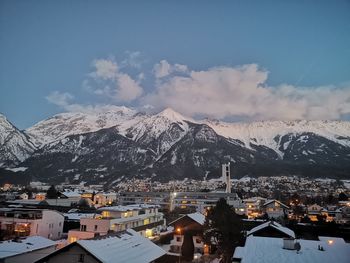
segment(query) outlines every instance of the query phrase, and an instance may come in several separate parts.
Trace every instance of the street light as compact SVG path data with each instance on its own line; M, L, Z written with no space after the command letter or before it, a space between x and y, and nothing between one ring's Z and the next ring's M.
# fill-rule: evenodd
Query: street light
M183 242L181 235L181 229L179 226L176 230L177 234L180 235L181 241L182 239L182 243L180 245L180 250L179 259L179 263L181 262L181 250Z

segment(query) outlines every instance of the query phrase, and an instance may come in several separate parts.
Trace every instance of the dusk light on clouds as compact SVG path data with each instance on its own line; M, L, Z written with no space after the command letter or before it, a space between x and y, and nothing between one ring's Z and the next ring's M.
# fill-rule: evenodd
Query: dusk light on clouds
M266 82L270 73L255 64L251 64L234 67L220 66L198 71L190 69L187 65L171 64L167 60L162 60L154 65L149 77L153 77L155 89L151 92L145 93L140 80L122 72L117 62L110 59L95 59L92 64L94 71L89 73L85 83L94 83L87 90L99 96L110 98L113 103L123 103L135 102L136 107L143 109L146 104L154 110L159 110L170 107L190 117L205 116L221 119L233 117L242 117L247 120L284 120L307 119L311 120L328 119L340 119L345 115L350 113L350 87L323 86L317 87L299 87L283 83L277 86L269 86ZM59 106L68 111L80 110L86 107L91 110L91 105L81 105L73 104L73 95L69 93L62 93L55 91L47 96L48 101ZM146 74L142 72L138 74Z

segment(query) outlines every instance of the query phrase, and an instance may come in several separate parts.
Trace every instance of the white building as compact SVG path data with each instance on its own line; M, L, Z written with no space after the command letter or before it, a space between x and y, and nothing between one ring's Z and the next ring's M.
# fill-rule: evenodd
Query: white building
M19 263L28 262L26 263L34 262L45 256L50 254L55 251L56 247L56 243L54 241L38 236L34 236L25 238L21 239L18 239L14 241L4 241L0 242L0 262L9 263Z
M56 211L43 209L34 209L12 208L0 208L0 229L4 231L5 237L32 236L40 236L54 240L58 239L61 237L63 229L64 217L62 214Z
M262 212L267 214L269 218L278 218L283 217L288 215L288 213L289 207L277 200L268 200L267 202L262 205Z
M117 206L107 207L103 207L99 209L101 211L101 215L97 215L93 218L80 218L80 230L70 230L68 234L68 242L74 242L81 239L91 238L97 235L105 235L111 231L121 231L132 228L145 237L149 237L153 236L155 232L159 232L165 224L163 217L163 213L158 212L158 206L152 205L141 204L139 205Z
M266 198L258 197L253 197L251 198L242 200L245 208L245 213L249 219L252 219L257 217L262 216L262 206L267 200Z
M205 213L206 209L215 206L218 200L222 198L226 199L228 204L234 207L240 207L242 203L240 198L238 197L236 193L216 192L175 192L170 194L170 210L172 210L176 207L183 209L192 209L200 213Z
M117 194L114 192L99 192L95 194L93 198L93 204L96 208L108 205L110 205L116 201L117 199Z
M341 263L348 263L350 258L350 244L346 243L342 238L328 237L319 237L319 240L305 240L301 239L299 240L278 238L254 236L252 235L247 237L246 242L244 247L237 247L234 253L232 262L252 263L258 262L281 263L287 262L302 263L315 263L313 262L324 263L334 262ZM296 243L300 243L300 251L294 249Z

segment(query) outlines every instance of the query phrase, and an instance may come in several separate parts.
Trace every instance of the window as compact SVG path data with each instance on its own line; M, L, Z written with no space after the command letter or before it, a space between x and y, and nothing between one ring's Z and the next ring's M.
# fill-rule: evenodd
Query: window
M98 225L95 225L94 227L94 231L97 231L98 227Z
M81 231L86 231L86 225L81 225Z
M63 222L59 222L59 227L61 227L62 223Z
M199 244L201 243L201 239L200 238L196 238L196 243Z
M148 219L150 218L144 219L144 223L143 221L144 225L146 225L150 223L150 219Z
M102 217L108 217L106 218L110 217L110 211L102 211Z
M176 239L177 242L181 242L182 238L179 236L177 236Z
M84 254L81 254L80 253L78 262L84 262Z

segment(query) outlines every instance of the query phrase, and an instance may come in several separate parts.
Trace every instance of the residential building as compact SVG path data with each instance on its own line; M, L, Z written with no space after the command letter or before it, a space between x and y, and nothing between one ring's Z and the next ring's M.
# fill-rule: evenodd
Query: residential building
M169 224L170 226L174 227L174 232L173 239L170 243L170 248L169 252L181 254L181 249L186 235L190 236L193 243L194 249L193 253L200 253L202 254L206 252L207 246L204 244L202 236L203 236L203 226L205 222L205 216L198 212L194 213L185 215L174 221Z
M5 239L10 238L24 236L40 236L54 240L59 239L61 236L63 229L64 220L64 216L60 213L56 211L44 209L35 209L13 208L0 208L0 228Z
M56 243L53 241L43 237L39 236L32 236L30 237L22 238L18 238L14 240L4 241L0 242L0 262L7 263L21 263L25 262L29 263L34 262L45 256L50 254L56 250Z
M121 205L140 204L152 204L159 205L161 209L169 210L170 206L170 193L168 192L121 192L118 197L119 198L119 202Z
M68 238L69 242L74 242L81 239L91 238L97 235L105 235L111 231L121 231L132 228L138 232L143 236L150 237L161 230L165 224L163 217L163 213L159 213L157 205L140 204L140 205L117 206L105 207L100 208L99 210L102 214L97 214L92 218L80 218L80 230L70 230L68 233Z
M148 239L141 236L135 231L131 229L126 230L126 231L88 240L80 240L69 245L53 253L36 262L39 263L83 262L96 263L122 263L126 262L131 263L140 263L155 262L167 253Z
M284 227L280 224L274 221L268 221L251 229L250 231L247 231L246 235L249 236L251 235L256 236L268 237L295 238L295 234L294 231L286 227Z
M284 217L288 215L288 213L289 207L281 202L277 200L273 199L275 200L269 200L265 203L262 206L262 212L267 214L269 218L275 218Z
M216 192L175 192L170 194L170 211L177 207L181 209L191 209L200 213L204 213L207 209L216 205L217 201L221 198L226 199L228 204L234 207L240 207L242 202L240 198L238 197L236 193Z
M250 219L254 219L254 218L262 216L262 206L267 200L266 198L258 197L253 197L251 198L242 200L245 207L245 213L249 220Z
M233 206L238 208L242 208L242 202L235 193L217 192L151 192L124 192L120 193L119 200L120 204L124 205L141 203L150 204L157 204L163 209L172 211L176 208L184 209L188 209L202 213L209 207L213 207L220 198L225 198L229 204Z
M307 215L310 219L312 221L318 221L317 215L318 216L320 216L323 209L324 208L316 204L314 204L307 207Z
M96 208L104 206L111 205L116 202L117 198L117 194L114 192L97 192L93 197L93 204Z

